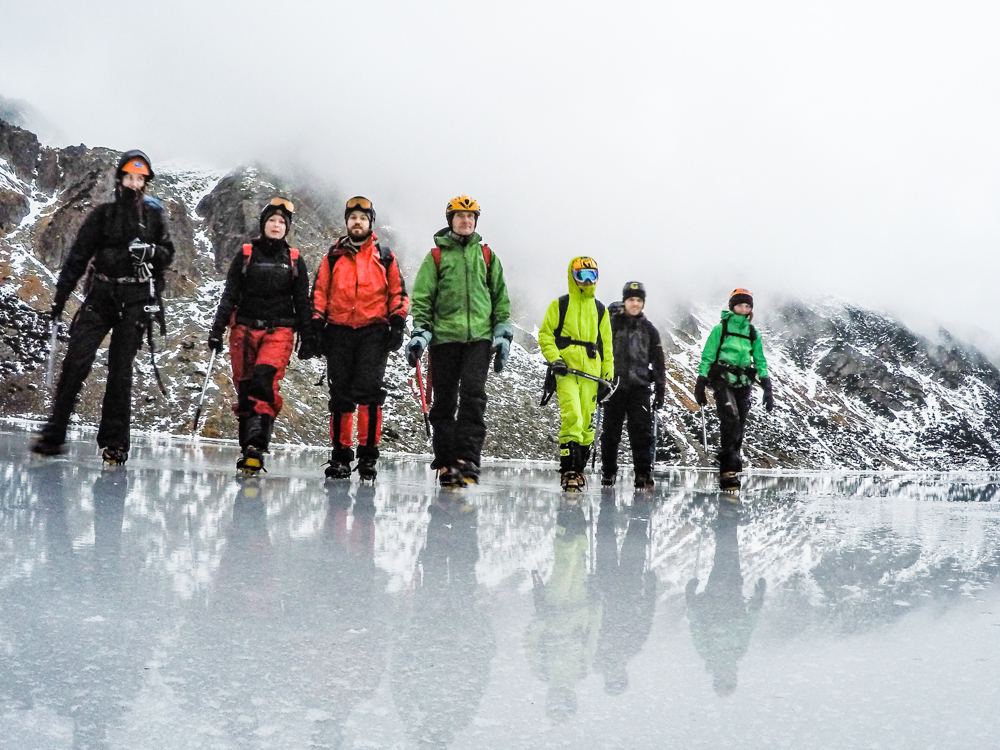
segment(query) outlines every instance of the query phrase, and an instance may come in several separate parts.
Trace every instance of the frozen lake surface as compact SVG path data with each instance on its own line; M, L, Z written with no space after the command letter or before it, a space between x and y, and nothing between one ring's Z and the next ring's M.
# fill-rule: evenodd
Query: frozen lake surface
M126 468L103 470L93 441L73 443L67 456L46 460L30 457L26 432L0 433L0 749L73 748L724 748L1000 748L1000 601L997 584L1000 536L997 474L750 475L738 506L713 491L713 474L694 471L665 473L654 493L589 489L579 507L566 506L553 468L487 466L479 488L440 491L426 461L384 460L377 486L323 482L321 452L277 449L259 483L234 479L235 447L139 441Z

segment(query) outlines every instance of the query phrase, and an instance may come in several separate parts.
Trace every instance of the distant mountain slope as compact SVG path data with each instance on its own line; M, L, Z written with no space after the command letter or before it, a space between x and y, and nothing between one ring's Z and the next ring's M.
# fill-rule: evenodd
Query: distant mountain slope
M770 467L982 469L1000 466L1000 372L983 354L942 332L937 343L917 335L887 316L842 302L808 303L789 301L759 312L757 320L773 373L777 410L764 414L757 389L745 451L751 465ZM135 391L135 426L175 433L186 432L207 363L206 329L221 290L223 272L243 241L256 233L259 208L276 192L292 198L297 209L293 238L312 270L342 228L340 195L318 191L250 164L224 175L156 163L157 177L152 192L166 204L178 254L169 274L168 339L158 342L157 358L169 391L168 403L155 392L147 351L140 355ZM55 149L42 146L33 134L0 120L0 412L8 416L42 416L47 412L42 386L47 346L47 316L55 274L86 212L112 195L111 173L119 152L81 146ZM520 329L509 367L489 380L487 455L506 458L549 459L554 457L558 415L555 406L537 407L544 366L532 336ZM703 464L700 421L692 395L701 348L719 312L703 308L682 312L672 321L659 321L668 355L669 395L662 414L659 460L681 465ZM323 364L294 360L282 388L289 406L276 425L276 441L323 444L328 440ZM408 384L409 371L400 353L390 358L384 439L389 450L427 451L419 411ZM233 437L235 424L227 409L233 393L227 366L217 368L202 431L205 435ZM98 416L104 378L100 363L85 389L79 411L82 421L93 423ZM412 280L415 259L402 258L402 265ZM708 408L710 434L716 422Z

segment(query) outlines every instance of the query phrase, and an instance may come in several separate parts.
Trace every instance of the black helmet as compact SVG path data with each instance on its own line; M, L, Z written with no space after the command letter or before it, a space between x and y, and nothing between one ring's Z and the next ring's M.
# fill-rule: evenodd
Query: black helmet
M131 150L122 154L119 160L116 172L116 180L120 181L126 173L140 174L146 177L147 182L153 180L155 176L149 157L140 150Z
M286 233L291 230L294 212L294 206L292 202L282 197L274 197L262 211L260 215L259 225L262 236L264 232L264 227L269 218L274 215L280 213L285 220L286 226Z
M631 297L637 297L645 301L646 297L646 293L643 283L636 281L630 281L624 285L622 293L622 301L623 301Z
M344 216L345 222L353 211L360 211L366 214L369 218L371 228L374 230L376 213L373 206L372 202L368 199L362 196L355 196L347 201L345 208Z

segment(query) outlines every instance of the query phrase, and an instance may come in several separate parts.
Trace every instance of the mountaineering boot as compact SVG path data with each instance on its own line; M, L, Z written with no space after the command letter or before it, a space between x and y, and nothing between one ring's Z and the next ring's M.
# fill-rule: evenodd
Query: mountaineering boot
M365 482L375 482L377 475L376 463L377 459L370 456L363 456L358 459L356 470L358 471L360 481Z
M732 471L725 472L720 472L719 481L720 489L724 491L738 491L741 487L741 481L738 472Z
M440 486L444 488L451 488L464 487L465 483L456 467L447 466L438 468L438 478Z
M459 460L457 468L463 481L467 484L478 484L480 477L480 467L471 461Z
M351 463L354 458L353 450L339 446L331 452L331 457L325 470L325 475L327 479L335 480L342 479L349 479L351 472Z
M125 464L128 459L128 452L125 448L105 447L102 453L102 458L104 462L112 466L121 465Z
M640 490L651 490L655 488L655 483L650 473L643 472L641 473L636 473L634 483L634 488Z
M236 468L241 474L250 476L255 475L264 470L264 464L263 453L254 445L248 445L244 450L242 457L237 461Z
M34 441L31 446L31 451L36 454L44 456L53 456L62 454L64 451L64 444L54 442L43 434Z
M576 471L567 471L562 474L561 484L564 491L571 492L580 492L585 488L586 482L585 475Z
M602 473L601 486L606 488L614 486L616 482L617 478L617 472L609 473Z

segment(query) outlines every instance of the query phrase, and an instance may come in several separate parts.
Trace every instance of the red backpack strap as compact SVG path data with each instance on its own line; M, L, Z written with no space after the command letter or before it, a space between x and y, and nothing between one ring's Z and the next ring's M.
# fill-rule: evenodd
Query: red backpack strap
M487 244L483 243L481 246L483 257L487 269L489 269L492 257L492 253L491 249Z
M442 255L441 250L437 245L431 251L432 256L437 270L440 271L441 259Z
M296 262L299 257L299 250L296 248L290 248L290 255L292 262Z
M242 246L242 253L244 257L243 274L245 275L249 264L252 252L252 243L247 243Z
M293 280L297 279L298 273L297 262L299 258L299 250L296 248L289 248L291 265L292 275Z

